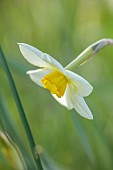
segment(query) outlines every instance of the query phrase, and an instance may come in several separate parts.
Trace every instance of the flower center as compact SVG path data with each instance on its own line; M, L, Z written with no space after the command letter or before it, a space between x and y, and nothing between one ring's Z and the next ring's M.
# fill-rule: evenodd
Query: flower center
M65 92L66 88L67 85L69 81L66 77L66 76L61 73L58 71L54 71L50 73L43 77L44 78L40 81L44 84L44 88L48 89L52 94L56 94L59 98L63 96Z

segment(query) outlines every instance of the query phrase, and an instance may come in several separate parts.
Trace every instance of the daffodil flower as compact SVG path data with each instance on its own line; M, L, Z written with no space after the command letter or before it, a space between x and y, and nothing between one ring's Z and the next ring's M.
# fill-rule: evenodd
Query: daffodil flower
M49 90L54 98L62 105L66 107L66 108L70 110L74 108L80 115L84 117L89 119L93 119L93 118L92 114L85 101L83 97L87 96L92 92L93 88L89 83L89 82L77 74L71 71L67 70L57 61L48 54L42 52L34 47L24 43L18 43L19 45L20 50L22 54L27 61L33 65L38 66L39 68L35 70L31 70L26 73L29 74L29 75L32 81L34 81L36 84Z

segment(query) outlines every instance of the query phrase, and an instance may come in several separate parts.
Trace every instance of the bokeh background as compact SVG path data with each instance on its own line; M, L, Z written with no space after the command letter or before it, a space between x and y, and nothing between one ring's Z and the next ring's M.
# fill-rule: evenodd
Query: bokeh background
M34 69L36 68L25 61L20 53L17 42L24 42L32 45L44 52L48 53L65 66L74 59L87 47L96 41L103 38L113 38L113 0L46 0L0 0L0 42L10 68L25 111L32 131L37 144L42 146L43 148L55 163L68 170L112 170L113 168L113 47L106 47L85 64L80 67L75 69L75 72L79 74L89 81L94 88L93 92L86 100L94 116L94 121L87 120L81 117L74 111L69 111L54 100L49 92L36 85L31 81L26 73L27 70ZM8 114L8 119L13 120L13 125L28 152L30 153L29 147L23 127L19 117L18 113L6 75L1 65L0 66L0 90L3 98L1 102L4 104ZM7 170L11 169L10 165L0 152L0 170ZM8 126L7 121L0 123L5 126ZM10 131L10 126L6 128Z

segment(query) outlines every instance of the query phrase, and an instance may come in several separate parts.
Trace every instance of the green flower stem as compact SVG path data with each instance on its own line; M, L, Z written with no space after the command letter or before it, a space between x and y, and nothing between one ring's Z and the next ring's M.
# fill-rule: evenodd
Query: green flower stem
M10 86L12 90L15 101L19 112L20 117L24 127L28 141L33 155L34 160L36 164L38 170L43 170L43 168L40 158L39 154L37 153L38 154L36 157L35 152L36 146L32 133L27 120L24 110L19 97L14 81L8 66L4 55L2 50L0 47L0 56L1 62L8 78ZM38 159L37 157L38 155Z
M108 45L112 45L113 47L113 39L105 38L106 39L102 39L98 41L91 45L82 52L78 57L65 67L65 69L72 70L77 67L83 64L90 58L93 56L99 51L103 48Z

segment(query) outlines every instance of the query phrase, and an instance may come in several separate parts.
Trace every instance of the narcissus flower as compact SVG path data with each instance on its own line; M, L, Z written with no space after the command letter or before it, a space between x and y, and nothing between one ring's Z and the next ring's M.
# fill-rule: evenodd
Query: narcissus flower
M20 48L20 50L26 60L30 63L34 65L39 67L39 68L35 70L31 70L26 73L29 74L29 75L32 81L33 81L40 86L45 88L49 90L53 96L60 104L64 106L70 110L74 108L80 115L84 117L89 119L93 119L93 118L92 114L85 101L83 97L87 96L92 92L93 88L86 80L77 74L68 70L67 70L57 61L48 54L44 53L37 49L36 48L24 43L18 43Z

